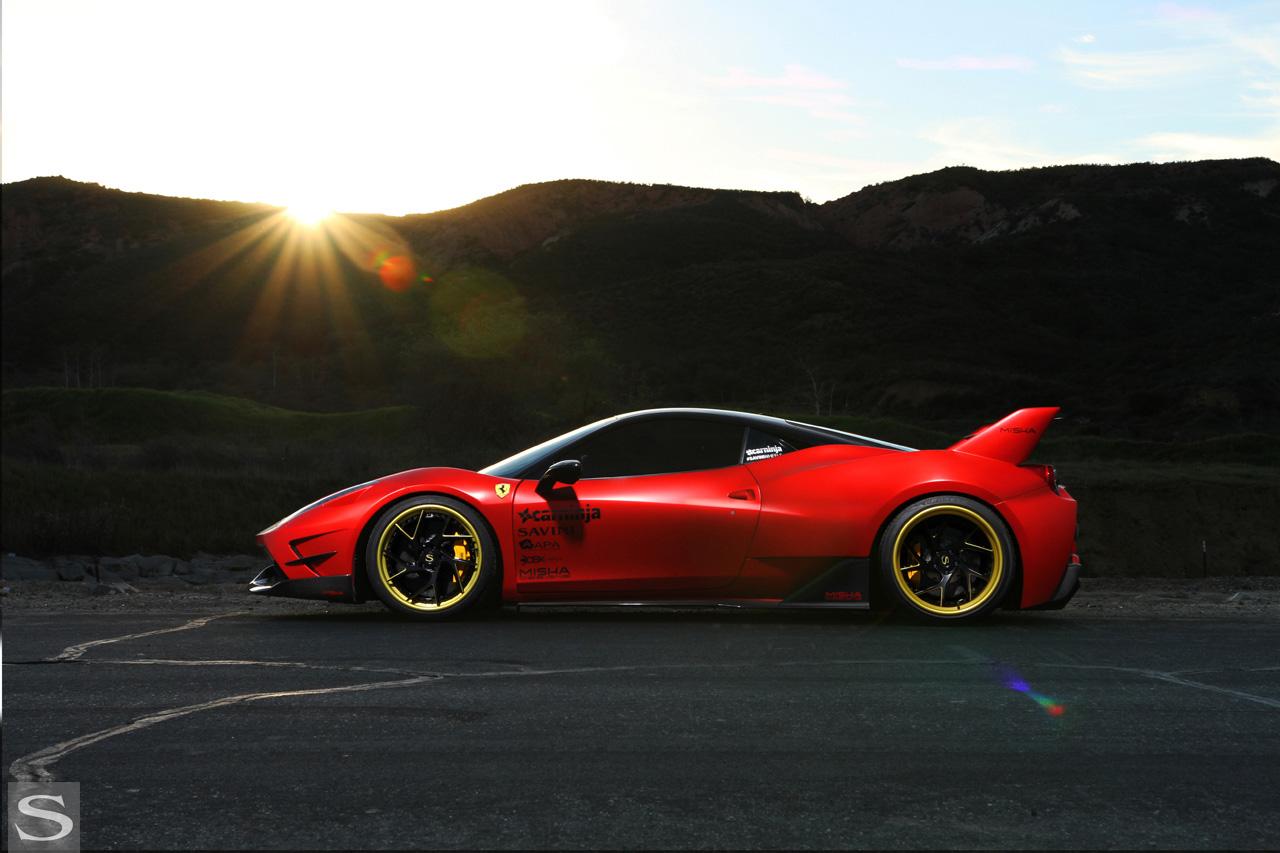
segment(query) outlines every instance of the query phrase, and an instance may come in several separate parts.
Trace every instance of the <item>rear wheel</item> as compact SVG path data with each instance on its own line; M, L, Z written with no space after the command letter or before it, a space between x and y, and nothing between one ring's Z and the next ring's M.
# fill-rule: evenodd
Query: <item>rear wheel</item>
M393 612L425 620L447 618L469 610L485 599L499 571L499 554L494 538L477 512L462 502L442 496L428 495L405 499L386 509L376 520L369 536L365 564L370 586L379 599Z
M940 620L959 620L979 617L998 607L1011 586L1015 570L1013 541L1006 525L992 509L972 499L956 495L929 497L907 506L893 518L883 533L877 558L882 589L907 610L925 618Z

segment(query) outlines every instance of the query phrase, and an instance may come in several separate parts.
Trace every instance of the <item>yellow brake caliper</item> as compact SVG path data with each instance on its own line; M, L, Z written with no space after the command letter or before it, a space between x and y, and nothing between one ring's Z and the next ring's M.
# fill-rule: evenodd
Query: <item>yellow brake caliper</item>
M914 588L918 588L918 584L921 574L920 569L913 569L906 572L908 583ZM912 552L917 564L921 562L922 546L918 541L913 550L909 548L909 552Z
M471 557L471 553L465 544L461 542L455 542L453 546L454 552L454 559L460 561L468 561ZM463 584L464 568L455 565L454 576L455 583L461 588Z

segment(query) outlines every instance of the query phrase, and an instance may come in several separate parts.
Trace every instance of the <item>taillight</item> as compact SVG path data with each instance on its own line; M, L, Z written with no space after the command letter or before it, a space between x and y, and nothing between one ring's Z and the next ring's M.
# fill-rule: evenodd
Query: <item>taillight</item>
M1025 464L1020 466L1034 473L1045 481L1046 485L1055 493L1058 493L1059 486L1055 468L1051 465L1029 464Z

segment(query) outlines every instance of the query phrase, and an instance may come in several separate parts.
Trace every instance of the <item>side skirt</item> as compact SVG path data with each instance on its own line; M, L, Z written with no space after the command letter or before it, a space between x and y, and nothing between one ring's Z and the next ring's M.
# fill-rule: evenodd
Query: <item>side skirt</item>
M808 609L869 610L868 602L809 602L742 600L709 601L705 600L584 600L580 601L548 601L518 602L512 605L516 610L550 608L599 608L603 609L624 608L680 608L759 610L804 610Z

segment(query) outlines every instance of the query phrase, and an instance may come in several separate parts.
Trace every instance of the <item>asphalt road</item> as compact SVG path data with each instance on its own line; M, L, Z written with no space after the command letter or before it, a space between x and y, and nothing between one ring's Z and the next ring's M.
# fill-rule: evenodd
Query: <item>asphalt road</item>
M444 625L407 625L376 609L256 610L233 616L233 599L204 611L219 618L191 623L192 613L5 611L3 758L11 778L41 776L81 783L83 843L94 848L713 847L1280 847L1280 619L1100 617L1081 611L1003 615L981 626L933 628L862 614L525 612ZM86 647L87 642L153 631L163 632Z

